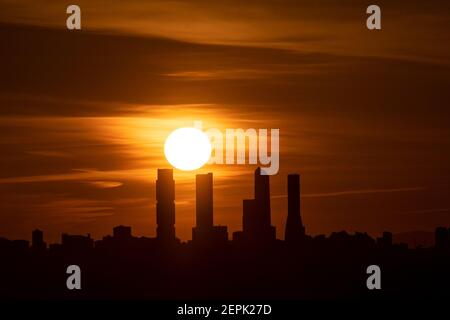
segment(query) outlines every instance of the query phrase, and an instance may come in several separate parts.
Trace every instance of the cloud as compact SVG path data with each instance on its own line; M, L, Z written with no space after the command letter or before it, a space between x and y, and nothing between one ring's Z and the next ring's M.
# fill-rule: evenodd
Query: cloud
M144 179L145 173L144 169L136 169L134 170L124 170L102 171L100 170L84 171L79 172L78 170L68 173L46 175L26 176L20 176L8 178L0 178L0 184L27 183L45 182L64 181L81 181L89 179L114 178L126 178L130 180L136 179L139 180ZM91 184L98 187L103 186L108 188L117 187L119 182L96 181L92 181Z
M122 182L114 181L89 181L87 183L97 188L102 189L116 188L122 186L123 184Z
M406 214L435 214L446 213L450 213L450 208L428 208L430 209L416 210L406 212Z
M35 150L31 151L27 151L28 154L33 155L41 156L46 157L58 157L63 158L70 157L70 154L64 152L52 150Z
M320 193L309 193L300 195L303 198L312 198L331 197L348 196L357 195L385 193L406 192L412 192L426 190L426 187L405 187L403 188L396 188L374 189L366 189L350 190L330 192ZM275 199L282 198L287 198L287 195L276 195L271 197Z
M230 0L215 2L200 0L193 1L183 0L174 1L158 0L147 1L135 0L113 3L103 0L79 0L77 4L81 7L83 30L154 37L155 36L199 43L280 48L314 52L324 52L343 55L413 58L448 63L449 39L447 30L450 8L448 1L439 0L431 2L412 0L405 4L399 1L380 0L376 3L382 8L382 33L370 33L365 27L366 10L367 4L357 0L335 1L330 0L312 1L295 1L289 0L252 2L248 1ZM44 4L30 0L3 1L0 21L11 23L20 23L64 29L65 5L55 1L48 1Z

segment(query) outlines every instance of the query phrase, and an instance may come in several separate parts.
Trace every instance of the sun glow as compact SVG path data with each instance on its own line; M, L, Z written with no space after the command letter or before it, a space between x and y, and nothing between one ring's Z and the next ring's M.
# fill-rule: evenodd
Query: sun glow
M211 153L211 144L207 135L199 129L186 127L174 130L166 139L164 147L164 152L167 160L175 168L186 171L190 171L201 168L209 160Z

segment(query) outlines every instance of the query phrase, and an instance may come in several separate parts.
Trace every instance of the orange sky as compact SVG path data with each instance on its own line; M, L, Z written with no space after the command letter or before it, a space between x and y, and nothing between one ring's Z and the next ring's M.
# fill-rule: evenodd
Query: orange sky
M386 229L398 232L413 230L431 230L438 225L450 224L450 132L448 121L450 42L448 1L378 2L382 9L382 31L370 32L365 27L365 3L358 1L305 1L261 1L248 3L241 1L133 1L110 3L106 1L78 1L82 11L82 31L65 31L65 6L58 1L23 1L0 1L1 64L0 89L0 143L2 150L0 173L0 235L15 238L28 238L33 227L43 228L51 242L58 240L61 232L91 233L97 238L106 234L117 224L132 225L135 234L153 236L155 232L155 176L157 168L169 166L163 156L163 140L171 130L201 120L206 128L280 128L281 165L279 175L272 177L273 222L281 239L286 215L286 173L299 172L303 178L303 216L308 234L327 233L336 230L367 231L375 235ZM215 179L215 223L228 225L231 232L241 229L242 199L252 197L252 166L206 166L200 171L186 174L176 171L177 233L184 240L189 239L194 221L194 173L212 171Z

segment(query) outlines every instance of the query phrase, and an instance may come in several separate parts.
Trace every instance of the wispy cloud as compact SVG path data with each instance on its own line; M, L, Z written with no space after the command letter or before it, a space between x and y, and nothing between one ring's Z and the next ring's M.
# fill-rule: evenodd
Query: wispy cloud
M54 150L34 150L25 152L31 155L35 155L45 157L52 157L63 158L70 157L70 153Z
M130 180L145 180L146 174L147 173L146 169L118 170L105 171L97 170L81 170L77 169L72 172L57 174L27 176L20 176L0 179L0 184L24 183L43 182L68 181L85 181L90 179L94 180L89 183L98 186L112 185L117 186L118 182L109 182L105 180L95 180L97 179L116 179L118 178Z
M364 189L352 190L338 191L332 192L318 193L302 194L301 197L306 198L329 197L334 197L364 194L390 193L399 192L410 192L419 191L427 189L426 187L406 187L402 188L397 188L375 189ZM286 198L288 195L275 195L277 196L272 196L272 198Z
M97 188L102 189L116 188L122 186L123 184L122 182L114 181L89 181L87 183Z
M450 213L450 208L429 208L431 209L416 210L405 212L405 214L425 214L442 213Z

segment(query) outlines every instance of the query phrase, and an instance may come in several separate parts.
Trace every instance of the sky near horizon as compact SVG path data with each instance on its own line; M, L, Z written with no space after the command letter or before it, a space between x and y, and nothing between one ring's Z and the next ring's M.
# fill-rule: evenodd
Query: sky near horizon
M0 0L0 146L0 235L12 238L30 238L32 228L42 228L50 242L59 240L61 232L91 234L97 238L110 233L113 225L132 225L135 235L155 236L155 181L157 168L170 167L163 155L164 138L173 130L200 120L206 128L280 128L280 173L271 177L272 217L279 238L283 238L286 215L286 174L296 172L302 174L302 214L307 233L316 234L342 230L368 232L375 236L383 231L433 230L437 225L450 225L450 112L448 107L450 80L450 4L445 1L378 1L382 11L382 31L368 31L365 25L367 3L359 1L241 1L132 1L111 3L96 0L78 1L82 15L82 31L70 31L65 28L66 4L60 1ZM228 225L230 233L242 229L242 199L252 197L254 165L207 165L200 170L188 173L176 170L176 234L184 240L190 239L195 219L195 173L214 172L215 224Z

